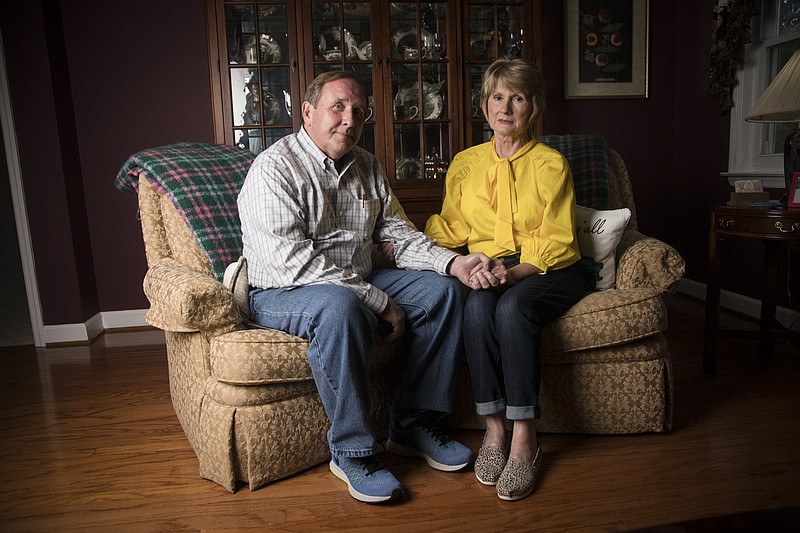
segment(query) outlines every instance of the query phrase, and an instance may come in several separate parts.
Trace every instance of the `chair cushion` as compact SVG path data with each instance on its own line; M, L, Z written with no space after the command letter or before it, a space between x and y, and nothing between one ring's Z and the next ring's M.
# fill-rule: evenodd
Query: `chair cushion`
M212 377L224 383L244 385L252 385L276 383L286 383L313 380L310 367L307 362L306 353L308 343L303 339L280 331L269 329L242 329L210 339L210 361Z
M210 377L205 384L205 392L208 397L217 403L222 405L242 407L257 406L280 402L303 395L317 393L316 385L313 380L288 383L272 383L268 385L250 385L246 386L226 383Z
M589 293L555 321L544 328L542 336L542 352L564 352L624 344L639 339L643 339L667 329L667 314L663 299L657 291L645 288L632 288Z
M210 342L210 362L212 379L226 384L254 386L259 385L277 385L296 384L306 381L313 382L313 376L306 355L308 344L305 339L276 330L263 328L253 328L234 331L212 338ZM370 372L381 371L387 364L391 364L404 352L402 344L408 341L404 339L390 343L377 336L370 357Z
M665 330L667 326L666 308L660 295L654 290L630 288L618 290L589 293L559 318L544 329L542 339L543 353L565 352L618 345L649 337ZM288 384L314 380L306 357L307 343L304 339L271 329L242 329L214 337L210 343L211 378L230 385L259 385ZM374 347L371 366L375 366L392 358L396 351L391 344L378 343Z

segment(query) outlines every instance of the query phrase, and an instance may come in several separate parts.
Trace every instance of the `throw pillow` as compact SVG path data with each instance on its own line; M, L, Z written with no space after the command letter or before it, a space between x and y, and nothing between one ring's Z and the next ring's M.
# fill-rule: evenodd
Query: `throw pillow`
M595 281L595 288L602 290L615 288L615 253L631 215L630 209L626 208L614 210L597 210L577 205L576 210L576 234L582 259L581 264L586 274Z
M223 278L223 285L229 289L233 294L234 300L242 316L245 320L249 320L251 316L249 304L249 286L246 260L241 256L238 261L229 264L225 270Z

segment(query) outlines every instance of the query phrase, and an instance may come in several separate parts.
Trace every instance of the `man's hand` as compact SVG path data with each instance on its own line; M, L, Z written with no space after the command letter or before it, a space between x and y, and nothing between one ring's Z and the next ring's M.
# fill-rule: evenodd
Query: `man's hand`
M391 332L388 334L387 338L390 342L399 339L403 335L405 327L405 314L402 308L390 297L385 308L378 316L381 319L388 323L391 328Z
M386 259L392 263L395 259L395 253L393 243L390 241L386 241L378 243L378 248L380 252L384 257Z
M464 256L459 256L454 259L450 267L450 274L454 275L465 285L475 290L495 287L506 283L506 269L501 260L494 258L490 258L482 253L474 253Z

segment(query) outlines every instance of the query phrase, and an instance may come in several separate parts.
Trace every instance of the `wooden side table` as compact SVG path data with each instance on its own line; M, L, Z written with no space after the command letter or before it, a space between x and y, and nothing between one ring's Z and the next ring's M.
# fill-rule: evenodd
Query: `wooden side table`
M771 339L784 337L797 343L799 335L793 331L774 331L779 262L780 256L787 250L789 245L800 243L800 209L762 208L718 204L710 206L709 247L703 361L703 372L713 374L716 369L717 336L758 337L760 354L769 354L772 348ZM720 283L719 278L723 244L728 237L747 238L761 240L765 246L764 274L759 331L728 330L719 330Z

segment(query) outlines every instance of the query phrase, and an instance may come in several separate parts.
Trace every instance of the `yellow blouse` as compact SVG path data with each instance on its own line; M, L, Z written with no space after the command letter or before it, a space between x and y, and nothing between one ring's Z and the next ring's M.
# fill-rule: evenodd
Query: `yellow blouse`
M497 156L493 140L465 150L456 155L448 171L446 179L446 192L441 214L430 216L424 231L445 247L458 248L467 245L470 252L482 252L491 257L500 257L520 253L520 261L531 264L543 272L566 267L580 259L575 232L575 206L573 182L569 165L560 153L534 139L509 158L502 159Z

